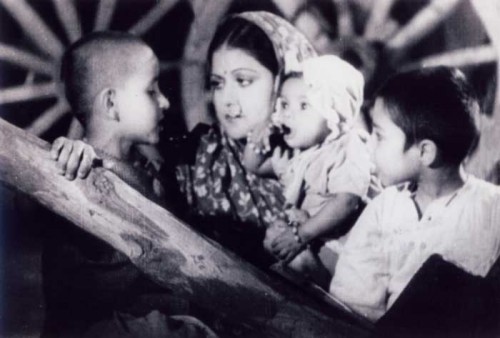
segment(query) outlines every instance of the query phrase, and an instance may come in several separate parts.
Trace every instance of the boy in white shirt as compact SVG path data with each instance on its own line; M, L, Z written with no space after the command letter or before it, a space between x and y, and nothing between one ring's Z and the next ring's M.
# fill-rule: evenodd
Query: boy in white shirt
M330 285L330 292L357 312L374 321L384 315L428 257L435 253L439 254L446 260L475 275L485 276L500 254L500 188L466 174L461 165L478 136L478 130L475 122L480 107L472 95L464 75L458 70L441 67L433 69L425 69L399 74L388 81L380 91L371 114L374 139L374 158L380 179L385 186L390 186L369 204L352 230L337 264L334 277Z

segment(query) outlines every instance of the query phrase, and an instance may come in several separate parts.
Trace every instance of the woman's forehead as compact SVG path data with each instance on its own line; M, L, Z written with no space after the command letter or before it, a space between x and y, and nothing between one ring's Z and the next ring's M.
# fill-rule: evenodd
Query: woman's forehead
M239 48L230 48L224 47L219 49L214 53L212 63L212 73L225 72L231 72L238 69L246 69L256 71L269 71L254 57L249 53L243 49Z

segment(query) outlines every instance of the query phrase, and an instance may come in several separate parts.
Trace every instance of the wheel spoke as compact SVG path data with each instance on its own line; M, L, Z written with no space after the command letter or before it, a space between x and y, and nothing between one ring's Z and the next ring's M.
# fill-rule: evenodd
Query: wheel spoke
M52 97L57 96L57 87L56 83L50 82L52 83L41 84L27 85L23 85L0 90L0 104L14 103L37 99Z
M59 58L63 51L63 45L38 14L27 4L25 0L0 0L0 1L9 13L14 17L21 27L28 38L29 37L38 48L55 58Z
M193 64L187 65L181 68L181 89L183 94L182 101L183 108L185 112L184 116L188 130L190 130L200 122L210 122L210 117L206 108L206 99L199 99L207 97L204 89L203 66L206 61L206 53L208 48L208 44L220 19L226 12L231 2L230 0L205 0L207 4L201 12L194 11L195 16L195 20L191 26L191 30L186 42L184 52L184 59L192 60Z
M430 67L434 67L443 65L451 67L463 67L477 65L487 63L491 63L497 61L497 52L493 46L488 45L488 46L473 47L460 49L427 57L417 62L410 65L410 68Z
M352 36L354 32L353 21L352 14L348 4L346 1L338 0L332 0L335 4L336 8L338 12L338 31L340 37Z
M45 111L25 129L27 131L36 135L39 136L46 132L48 130L61 118L69 111L69 108L65 101L61 100L54 105Z
M432 0L430 4L416 14L408 24L404 27L392 38L388 41L387 46L390 50L394 51L399 54L403 54L406 49L417 43L424 37L431 32L451 14L456 7L462 0Z
M129 32L139 35L143 35L145 33L159 21L179 0L162 0L157 4L137 22L129 29Z
M72 0L52 0L58 16L65 30L67 36L71 42L73 42L80 38L82 34L80 21L77 13L76 9Z
M385 23L388 19L390 10L394 4L395 0L379 0L372 2L372 8L370 14L370 16L364 29L364 37L369 40L373 40L378 38L384 30Z
M96 15L96 19L94 25L94 31L105 30L109 28L114 11L116 6L117 0L100 0L98 6Z
M15 47L10 46L0 43L0 61L6 62L43 74L51 76L53 71L53 66L47 61L37 56L25 51L23 51Z

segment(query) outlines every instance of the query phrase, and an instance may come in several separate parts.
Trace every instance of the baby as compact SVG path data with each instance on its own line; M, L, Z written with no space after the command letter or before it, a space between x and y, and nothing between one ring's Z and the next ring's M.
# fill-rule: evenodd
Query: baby
M278 221L266 232L265 247L296 271L310 276L321 285L328 281L333 268L326 272L325 267L334 267L337 254L341 246L336 239L346 234L367 197L371 179L371 167L370 154L361 129L355 127L363 98L363 77L353 66L335 56L329 55L308 60L303 63L301 72L291 73L285 76L281 84L277 111L274 122L282 128L286 144L293 150L275 149L270 157L257 150L266 142L265 133L253 133L249 136L245 152L244 163L249 169L262 174L274 173L283 185L287 206L288 224Z

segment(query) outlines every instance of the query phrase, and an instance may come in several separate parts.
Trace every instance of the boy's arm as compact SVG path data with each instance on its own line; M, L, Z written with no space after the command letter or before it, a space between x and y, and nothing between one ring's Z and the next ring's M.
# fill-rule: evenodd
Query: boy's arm
M60 174L65 176L69 180L75 179L76 177L83 178L87 177L93 166L98 164L107 169L112 169L114 165L113 161L106 160L99 157L92 146L80 140L73 140L63 137L58 137L52 144L50 154L52 159L56 162L56 166Z
M356 312L373 321L378 320L387 310L388 285L389 281L389 260L385 250L385 238L382 229L382 220L381 213L383 209L383 196L379 196L369 203L356 223L351 230L347 240L343 247L335 268L335 273L329 288L329 292Z
M331 200L326 203L317 214L298 226L298 235L302 243L299 243L291 231L283 231L272 243L273 252L282 260L289 261L295 257L302 249L305 245L316 239L332 233L347 222L357 211L360 205L361 200L358 196L348 193L339 193L332 196Z
M333 195L330 200L326 203L316 215L300 226L298 230L301 237L305 242L309 242L313 240L330 234L347 223L360 207L361 203L361 199L360 197L350 193L339 193Z

